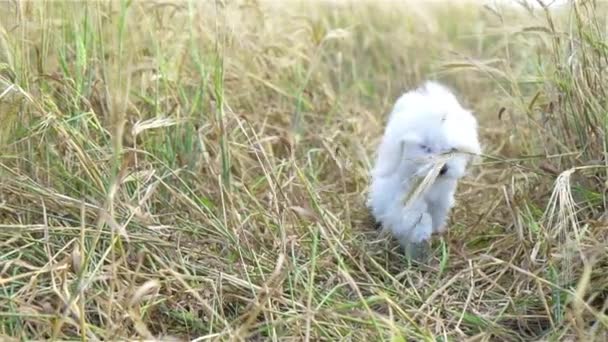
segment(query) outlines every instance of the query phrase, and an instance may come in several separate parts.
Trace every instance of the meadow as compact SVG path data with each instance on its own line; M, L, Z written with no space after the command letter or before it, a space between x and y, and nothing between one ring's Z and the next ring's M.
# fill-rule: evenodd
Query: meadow
M606 5L599 1L577 1L558 7L487 1L385 1L19 1L0 1L0 335L3 340L130 340L483 341L608 341L608 232L607 199L608 59ZM433 259L426 265L409 265L395 241L375 230L365 203L374 154L391 106L399 95L430 78L450 86L478 118L484 154L459 187L447 234L433 239Z

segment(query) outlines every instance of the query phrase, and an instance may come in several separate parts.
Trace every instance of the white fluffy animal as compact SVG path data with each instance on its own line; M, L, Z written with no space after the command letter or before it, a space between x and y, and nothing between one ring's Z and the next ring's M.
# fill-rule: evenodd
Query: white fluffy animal
M463 177L469 164L475 156L481 153L477 130L477 121L471 112L463 108L449 89L436 82L428 81L423 86L402 95L396 102L391 113L381 142L378 149L376 162L372 174L372 181L369 195L368 204L376 221L396 238L409 255L415 258L420 256L417 250L422 243L429 242L432 233L445 231L449 213L454 204L454 196L459 178Z

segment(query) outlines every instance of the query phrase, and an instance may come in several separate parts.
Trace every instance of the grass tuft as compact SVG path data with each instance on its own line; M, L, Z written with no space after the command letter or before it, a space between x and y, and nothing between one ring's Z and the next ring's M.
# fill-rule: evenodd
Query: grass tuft
M3 340L287 340L495 341L552 340L602 341L608 339L608 272L606 196L608 130L606 4L582 0L548 8L541 2L493 2L483 7L479 2L231 1L214 2L180 1L40 2L13 1L0 4L0 334ZM426 266L409 266L395 242L376 232L364 204L373 156L390 109L397 96L428 78L448 83L478 116L485 156L458 190L458 204L452 213L449 232L433 240L433 260Z

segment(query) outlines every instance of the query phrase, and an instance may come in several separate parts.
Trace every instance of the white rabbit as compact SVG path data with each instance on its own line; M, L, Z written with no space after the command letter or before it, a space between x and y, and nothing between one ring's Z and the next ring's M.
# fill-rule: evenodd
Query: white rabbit
M377 223L392 234L411 257L420 258L418 249L421 243L429 242L432 233L445 231L449 213L454 204L454 196L459 178L463 177L469 164L475 156L481 153L477 130L477 121L471 112L463 108L449 89L434 81L427 81L423 86L402 95L395 104L391 113L381 142L378 149L375 166L373 170L368 204ZM426 189L406 205L405 198L410 196L424 177Z

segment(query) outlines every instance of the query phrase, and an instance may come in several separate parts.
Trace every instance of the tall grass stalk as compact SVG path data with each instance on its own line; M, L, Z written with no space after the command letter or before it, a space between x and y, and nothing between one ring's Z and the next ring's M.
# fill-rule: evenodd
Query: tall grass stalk
M606 340L608 321L606 182L607 173L606 6L602 2L576 1L561 7L498 2L483 6L476 2L338 2L270 1L178 2L120 1L106 2L8 2L0 4L0 336L4 340L76 339L87 340L409 340L440 341ZM427 265L409 266L396 242L374 231L365 203L371 161L389 111L397 96L430 77L450 85L478 116L485 156L459 188L448 234L433 239L433 259Z

